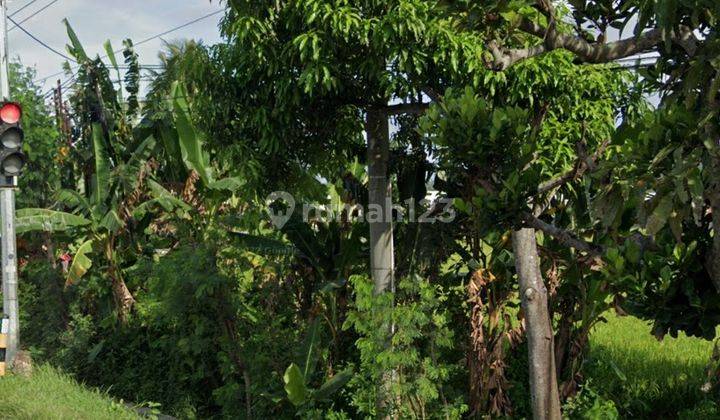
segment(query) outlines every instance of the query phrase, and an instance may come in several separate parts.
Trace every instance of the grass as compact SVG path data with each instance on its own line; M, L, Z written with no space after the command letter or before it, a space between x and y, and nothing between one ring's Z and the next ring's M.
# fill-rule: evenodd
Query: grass
M31 378L26 378L15 376L8 376L0 379L0 419L80 419L94 420L99 419L139 419L133 413L125 409L122 404L114 401L105 394L84 388L71 378L47 366L41 366L36 368Z
M720 418L720 410L711 397L699 390L705 380L705 369L712 353L713 343L702 339L681 335L676 338L668 337L658 342L650 333L650 324L632 317L618 317L613 314L607 314L608 323L599 324L591 336L591 350L586 372L591 382L592 389L606 399L612 400L623 418Z

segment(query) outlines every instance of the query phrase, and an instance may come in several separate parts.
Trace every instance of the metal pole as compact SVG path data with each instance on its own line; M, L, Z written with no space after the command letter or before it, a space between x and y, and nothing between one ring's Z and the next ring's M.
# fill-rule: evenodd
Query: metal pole
M12 178L7 178L0 184L0 217L2 221L0 228L2 251L2 261L3 311L9 319L6 356L5 360L8 367L12 368L15 357L18 350L19 336L19 319L17 261L15 219L15 189L16 181ZM7 33L7 0L0 0L0 97L8 101L10 95L9 82L9 61Z
M9 99L10 94L9 87L9 59L7 33L7 0L0 0L0 96L5 100Z

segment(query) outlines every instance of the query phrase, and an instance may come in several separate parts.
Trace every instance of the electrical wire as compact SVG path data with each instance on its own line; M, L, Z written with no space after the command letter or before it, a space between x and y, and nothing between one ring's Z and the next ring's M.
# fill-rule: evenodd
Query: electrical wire
M58 81L60 84L61 89L65 89L70 86L77 80L77 71L72 71L69 78L62 82ZM141 64L137 66L142 70L149 71L159 70L163 68L163 65L159 64ZM47 100L54 94L56 87L52 87L44 93L43 97ZM145 81L149 81L154 80L148 76L141 76L139 80ZM126 70L130 68L130 66L124 65L119 65L118 69Z
M159 38L176 31L192 25L196 23L206 19L224 12L224 10L219 10L205 15L181 25L174 28L168 30L164 32L153 36L140 41L134 44L134 46L138 46ZM116 52L123 51L121 50Z
M138 46L159 38L171 33L185 28L196 23L206 19L224 12L224 10L219 10L214 12L207 14L188 22L170 29L159 34L144 39L139 42L134 44L134 46ZM47 80L65 73L63 70L45 77L35 80L34 83L45 83ZM119 53L125 50L123 48L118 50L114 51L114 53ZM107 55L105 55L99 58L107 58Z
M18 23L11 17L8 16L8 19L13 23L23 32L38 43L50 51L63 58L69 61L76 62L77 61L63 53L50 46L44 42L28 31Z
M22 24L26 22L44 11L54 4L58 2L60 0L53 0L45 6L19 22L19 24ZM14 26L7 31L10 32L19 26L16 22Z
M19 9L13 12L8 16L13 17L14 17L25 9L33 4L39 0L31 0L22 7Z

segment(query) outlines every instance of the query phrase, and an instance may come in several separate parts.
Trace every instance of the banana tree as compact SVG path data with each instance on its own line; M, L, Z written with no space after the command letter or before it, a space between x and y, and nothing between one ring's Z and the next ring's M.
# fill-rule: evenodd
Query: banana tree
M17 212L18 233L36 230L51 232L71 231L77 244L72 263L67 274L66 287L75 284L83 278L96 260L103 261L119 320L125 324L135 302L134 297L124 281L122 246L132 242L132 233L141 227L136 225L134 215L139 214L143 215L154 208L160 208L169 211L179 208L189 209L188 205L176 198L158 183L150 178L152 164L149 158L155 146L155 138L149 137L141 142L127 161L112 166L112 161L108 158L100 124L95 124L92 130L95 161L95 172L89 197L72 190L62 190L58 195L58 202L69 208L70 213L45 209L24 209Z
M81 280L94 264L102 266L121 322L126 322L135 300L124 279L123 268L127 262L122 251L125 247L138 245L136 239L145 227L135 218L137 212L142 217L155 208L170 210L189 207L151 178L158 163L150 157L156 149L156 139L138 123L138 85L140 77L138 61L131 42L127 39L123 53L128 70L118 88L102 58L90 58L69 23L65 21L70 42L67 49L79 66L74 76L75 81L70 101L74 125L71 154L78 173L82 175L75 189L60 191L56 199L63 212L52 209L24 209L17 213L19 232L38 230L49 232L68 231L76 243L73 260L68 272L66 284L70 286ZM106 55L119 78L119 65L109 41L105 46ZM147 224L149 218L141 217Z

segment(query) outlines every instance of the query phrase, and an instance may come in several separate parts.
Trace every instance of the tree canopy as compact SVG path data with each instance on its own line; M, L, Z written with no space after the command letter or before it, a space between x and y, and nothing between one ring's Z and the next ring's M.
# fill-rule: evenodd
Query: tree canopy
M611 310L653 322L648 332L660 338L682 334L714 340L720 319L720 169L718 122L720 71L716 0L536 1L303 0L270 2L229 0L220 27L224 40L213 46L194 41L166 43L146 91L132 40L124 40L121 58L107 42L103 57L89 55L67 20L68 51L79 64L71 88L54 92L54 115L33 83L34 72L13 64L13 94L25 107L28 163L17 218L27 259L22 274L28 279L27 330L38 329L42 318L54 319L47 335L27 334L44 358L96 386L108 386L125 399L158 401L181 417L275 418L416 418L672 416L649 403L639 409L621 405L622 396L597 394L590 373L591 335ZM704 389L717 385L717 367L710 365ZM42 305L50 300L60 309L51 317Z

